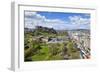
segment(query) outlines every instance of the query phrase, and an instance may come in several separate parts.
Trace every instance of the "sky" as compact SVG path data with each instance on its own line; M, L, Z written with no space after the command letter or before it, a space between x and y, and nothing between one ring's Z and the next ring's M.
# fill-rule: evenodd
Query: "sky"
M77 13L67 12L69 13L65 12L38 12L30 11L26 11L25 10L24 15L25 28L33 28L33 29L37 26L41 26L51 28L53 28L57 30L65 30L80 29L90 29L90 18L91 18L89 13Z

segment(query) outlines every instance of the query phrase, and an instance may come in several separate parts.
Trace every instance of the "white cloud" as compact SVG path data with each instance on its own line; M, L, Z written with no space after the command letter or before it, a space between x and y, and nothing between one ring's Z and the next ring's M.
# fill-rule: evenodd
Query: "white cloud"
M71 24L80 25L90 24L90 19L88 18L84 18L80 16L71 16L69 17Z
M25 16L32 16L36 15L36 12L27 11L27 13L25 10Z
M35 28L35 26L39 26L37 25L51 28L60 29L69 29L82 28L84 27L85 29L85 27L88 28L90 23L90 19L88 18L84 18L80 16L70 16L66 18L69 18L69 20L63 21L59 19L47 19L46 17L36 13L37 12L25 12L25 27L30 28Z
M59 19L48 19L44 16L42 16L39 14L38 14L35 12L31 13L33 12L25 12L25 27L31 28L35 28L36 25L37 27L37 25L46 27L53 28L57 29L57 28L59 25L60 23L60 25L63 24L67 23ZM63 25L62 26L63 28Z

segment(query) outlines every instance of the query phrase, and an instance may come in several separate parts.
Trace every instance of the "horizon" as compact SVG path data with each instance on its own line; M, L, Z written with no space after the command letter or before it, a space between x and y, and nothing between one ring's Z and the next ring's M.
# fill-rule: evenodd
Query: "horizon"
M79 29L56 29L52 28L55 30L59 30L57 31L62 30L60 31L65 30L71 30L69 31L74 30L91 30L89 29L83 29L77 28ZM25 27L24 30L25 28L28 29L34 29L35 31L36 27L34 28L29 28ZM51 29L50 27L46 27L46 28L50 28ZM44 26L44 28L45 28L45 27Z
M28 28L33 29L37 26L48 27L48 28L52 28L56 30L65 30L68 29L66 30L81 29L86 29L90 30L90 14L88 13L74 13L70 12L70 13L65 12L67 13L63 12L39 12L29 11L25 11L24 13L24 17L25 25L24 23L25 27L23 28Z

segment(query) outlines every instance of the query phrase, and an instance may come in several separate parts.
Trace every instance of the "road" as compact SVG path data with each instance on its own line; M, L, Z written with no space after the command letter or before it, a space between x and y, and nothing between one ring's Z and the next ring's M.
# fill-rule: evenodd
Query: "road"
M86 50L85 47L80 43L82 42L76 44L80 47L78 47L80 51L80 58L85 59L86 59L90 58L90 52L87 48Z
M73 41L76 43L78 50L79 48L80 54L80 58L85 59L89 59L90 57L90 50L89 49L84 47L84 46L80 40L81 38L76 40L76 38L73 38L75 37L70 34L72 33L69 33L69 36L72 40ZM79 38L78 36L77 38Z

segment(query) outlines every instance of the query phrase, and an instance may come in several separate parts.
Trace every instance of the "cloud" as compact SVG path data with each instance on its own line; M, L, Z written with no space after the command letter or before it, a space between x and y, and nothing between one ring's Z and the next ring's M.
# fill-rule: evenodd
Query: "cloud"
M36 15L36 12L28 11L26 12L25 10L25 16L31 16Z
M69 29L82 28L89 28L90 23L90 19L88 18L84 18L80 16L75 15L73 16L66 17L66 21L65 19L64 21L59 18L55 19L48 19L44 16L39 14L36 12L25 12L25 27L30 28L35 28L35 26L42 26L52 28L59 30L65 29ZM67 19L68 17L68 21Z
M84 25L87 24L85 25L90 24L90 19L88 18L84 18L80 16L69 16L70 22L71 24L80 25Z
M69 16L69 24L73 25L72 26L72 27L80 29L90 29L90 18L79 16ZM88 16L89 16L89 15L88 14Z
M39 14L38 14L35 12L31 13L33 12L25 12L25 27L30 28L35 28L35 26L42 26L52 28L58 29L57 26L58 28L59 24L62 25L63 28L63 24L67 23L59 19L48 19L44 16L42 16Z

